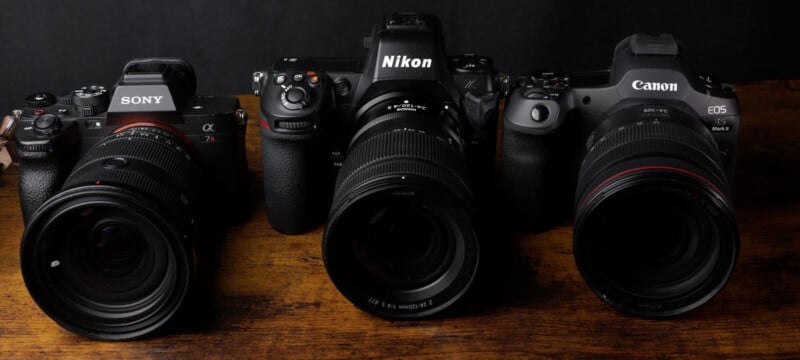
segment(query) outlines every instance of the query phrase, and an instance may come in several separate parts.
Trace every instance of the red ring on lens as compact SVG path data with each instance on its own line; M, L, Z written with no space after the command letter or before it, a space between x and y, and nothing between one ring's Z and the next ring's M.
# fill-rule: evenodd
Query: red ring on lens
M609 177L593 188L593 189L589 194L584 197L579 206L579 208L583 208L591 197L595 195L600 189L612 181L623 176L634 173L647 170L663 170L672 171L688 175L697 179L709 186L713 189L715 193L720 194L722 192L712 183L704 177L691 171L680 168L668 166L654 166L643 166L621 171Z

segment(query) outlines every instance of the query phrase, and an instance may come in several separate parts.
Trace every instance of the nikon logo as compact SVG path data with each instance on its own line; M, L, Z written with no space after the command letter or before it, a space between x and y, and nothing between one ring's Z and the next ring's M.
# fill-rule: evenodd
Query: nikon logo
M135 105L142 104L160 104L164 96L124 96L120 98L120 104L127 105L131 104Z
M405 55L397 55L395 56L384 56L381 67L386 68L430 68L432 64L432 58L411 58Z
M678 83L654 82L645 82L640 80L636 80L632 82L632 87L634 90L645 91L659 91L678 92Z

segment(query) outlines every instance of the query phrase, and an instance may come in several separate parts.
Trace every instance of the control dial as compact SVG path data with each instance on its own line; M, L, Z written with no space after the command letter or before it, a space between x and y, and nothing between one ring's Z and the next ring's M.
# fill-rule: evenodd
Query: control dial
M298 110L302 109L308 105L311 100L310 95L304 88L297 86L291 86L293 87L288 87L281 93L280 97L282 105L286 108L290 110Z
M468 55L464 55L451 58L451 64L456 71L461 72L483 72L491 70L492 66L489 58L484 56Z
M547 72L541 72L531 77L532 82L534 87L539 87L547 90L560 91L565 90L569 85L569 78L565 76L562 73L549 71Z
M42 92L40 93L35 93L30 95L25 98L25 104L27 108L36 109L46 108L47 107L54 104L56 101L56 96L50 93Z

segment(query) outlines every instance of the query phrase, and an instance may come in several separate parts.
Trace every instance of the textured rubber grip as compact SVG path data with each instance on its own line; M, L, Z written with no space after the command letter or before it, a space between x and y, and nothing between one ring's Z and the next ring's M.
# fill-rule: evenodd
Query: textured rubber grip
M39 158L24 158L19 164L19 186L20 204L24 221L27 227L33 215L41 205L58 191L63 181L64 172L60 167L60 163L56 155L52 153Z
M303 135L293 135L279 134L262 127L262 153L264 184L264 193L268 218L273 228L282 233L289 234L299 234L310 230L322 222L328 203L332 186L331 181L329 154L330 148L326 142L326 137L321 132Z
M555 201L555 194L553 182L558 180L552 176L556 174L548 174L548 169L554 168L550 162L559 160L552 157L553 146L551 137L526 134L514 131L506 126L503 131L503 143L501 163L501 186L502 200L501 207L507 220L517 228L532 229L537 229L545 227L553 220L552 207Z

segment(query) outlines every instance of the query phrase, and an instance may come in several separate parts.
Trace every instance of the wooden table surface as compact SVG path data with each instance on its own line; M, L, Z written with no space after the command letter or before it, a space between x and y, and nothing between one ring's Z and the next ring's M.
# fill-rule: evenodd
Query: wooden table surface
M598 299L585 284L574 266L571 248L572 228L566 225L539 234L499 233L490 240L501 245L487 271L493 280L480 285L463 312L441 319L392 322L373 317L356 309L338 293L327 277L320 255L321 227L305 235L289 236L278 233L269 226L264 210L256 97L240 97L251 117L247 138L249 169L253 180L252 214L249 221L229 231L221 246L208 306L169 333L151 339L118 343L91 341L62 329L40 311L29 296L21 278L18 250L23 227L18 202L18 177L14 169L0 177L0 358L131 358L366 358L370 357L449 358L562 358L636 357L800 358L800 89L795 82L768 82L737 86L743 117L735 198L741 235L741 255L729 284L718 296L694 312L669 320L645 320L621 314Z

